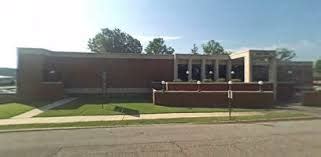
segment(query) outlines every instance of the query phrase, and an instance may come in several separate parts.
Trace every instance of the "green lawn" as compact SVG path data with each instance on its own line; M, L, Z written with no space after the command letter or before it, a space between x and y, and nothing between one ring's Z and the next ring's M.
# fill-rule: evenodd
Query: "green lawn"
M165 119L143 120L136 120L114 121L106 121L84 122L69 123L49 124L51 123L45 124L34 124L16 125L12 125L0 126L0 130L15 129L21 129L40 128L44 128L67 127L115 127L133 125L159 124L183 123L196 124L213 124L217 123L236 122L250 122L270 120L288 120L300 118L313 118L303 113L296 111L269 111L262 115L250 116L246 116L232 117L232 121L227 117L213 117L191 118L185 118Z
M110 101L106 101L90 98L83 98L69 104L55 108L36 116L41 117L65 116L97 115L107 115L130 114L143 114L166 113L179 113L202 112L226 112L229 110L225 108L199 108L177 107L170 107L155 105L150 102L142 100L124 100L120 101L114 100ZM233 111L252 111L254 110L248 109L234 109Z
M30 110L36 107L39 107L45 105L49 103L48 101L37 101L23 100L18 98L14 96L0 96L0 119L4 119L8 118L21 114Z

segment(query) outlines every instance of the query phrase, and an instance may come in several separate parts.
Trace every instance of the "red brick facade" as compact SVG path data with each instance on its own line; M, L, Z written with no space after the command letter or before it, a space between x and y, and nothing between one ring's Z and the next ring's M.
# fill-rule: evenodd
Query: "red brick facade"
M89 53L55 52L42 49L22 48L23 52L18 52L17 93L21 96L31 98L59 98L65 95L79 90L85 94L94 93L102 93L103 85L103 73L106 73L106 86L107 94L130 93L152 94L152 88L158 85L152 82L169 81L174 81L174 55L157 55L135 54L99 54ZM173 91L197 91L198 87L202 91L225 91L229 89L227 83L203 83L199 86L194 83L175 82L167 85L168 90ZM288 99L292 98L294 91L293 85L289 86L285 86L279 85L277 89L279 100ZM256 83L236 83L231 86L234 91L258 91L260 86ZM273 91L273 87L271 83L265 83L263 86L263 91ZM310 75L310 70L308 66L302 66L306 74ZM313 82L308 78L302 82Z
M23 54L19 53L18 60L17 91L20 96L32 98L38 98L58 97L64 94L64 89L75 88L101 89L103 84L102 73L106 71L106 88L113 88L120 89L124 88L143 89L152 89L152 82L164 80L169 81L173 81L173 60L161 58L162 59L128 58L108 58L102 57L102 58L86 56L87 57L78 57L54 56L48 55L44 52L43 54ZM54 71L56 76L53 78L47 76L50 71ZM45 83L47 82L56 82L54 83ZM54 79L54 81L50 80L50 79Z

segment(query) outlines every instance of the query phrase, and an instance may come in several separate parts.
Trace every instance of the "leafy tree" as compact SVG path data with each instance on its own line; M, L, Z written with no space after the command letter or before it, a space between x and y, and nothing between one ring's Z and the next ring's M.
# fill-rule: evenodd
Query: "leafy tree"
M224 54L228 54L229 55L233 53L233 51L226 50L225 52L224 50Z
M134 38L130 35L118 29L111 30L107 28L105 28L93 38L88 40L88 46L91 51L98 53L107 53L111 52L118 53L141 53L142 51L142 46L139 40L138 40Z
M198 54L198 46L197 48L196 44L193 44L193 48L191 49L191 53L194 54Z
M166 46L164 41L163 38L155 38L151 41L149 41L149 43L145 49L145 52L148 54L172 54L176 51L171 47L168 47Z
M320 59L316 61L315 66L315 71L319 73L321 73L321 59Z
M202 45L203 50L205 54L209 55L218 54L225 54L224 48L219 44L221 43L214 41L216 40L211 40L209 41L205 44Z
M276 51L276 57L278 60L285 61L289 61L293 59L296 55L296 53L292 50L290 50L286 48L277 48Z

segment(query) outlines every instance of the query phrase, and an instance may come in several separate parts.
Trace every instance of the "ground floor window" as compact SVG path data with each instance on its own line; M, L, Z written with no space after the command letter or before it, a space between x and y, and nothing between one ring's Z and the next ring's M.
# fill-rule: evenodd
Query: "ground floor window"
M177 66L178 70L178 79L180 79L182 81L188 81L188 74L186 73L188 70L188 65L186 64L178 64L178 68Z
M214 70L214 66L210 64L207 64L205 68L205 71L206 79L209 79L214 80L215 76Z
M232 67L232 71L234 71L234 74L231 75L232 80L233 79L237 79L243 82L244 82L244 65L233 65Z
M259 65L255 65L254 67L253 65L253 69L252 73L253 71L252 78L254 79L251 79L255 82L260 81L269 81L269 66Z
M192 64L192 80L201 80L201 64Z
M219 65L219 77L217 78L222 79L226 79L226 71L227 73L226 68L228 66L224 65Z

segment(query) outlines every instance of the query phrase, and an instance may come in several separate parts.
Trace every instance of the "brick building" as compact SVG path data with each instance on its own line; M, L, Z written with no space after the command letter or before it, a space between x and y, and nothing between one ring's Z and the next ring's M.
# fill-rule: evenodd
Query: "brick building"
M164 55L131 54L119 53L109 53L105 54L74 52L59 52L36 48L18 48L17 94L26 97L53 98L68 94L100 94L104 92L107 94L133 93L137 94L152 93L153 82L168 81L168 82L177 81L191 81L195 80L216 81L238 80L245 83L256 82L261 80L273 84L273 88L276 89L279 83L290 83L299 88L306 88L311 86L312 80L312 62L278 62L274 56L274 51L260 50L251 50L240 53L234 53L230 55L198 55L186 54Z

